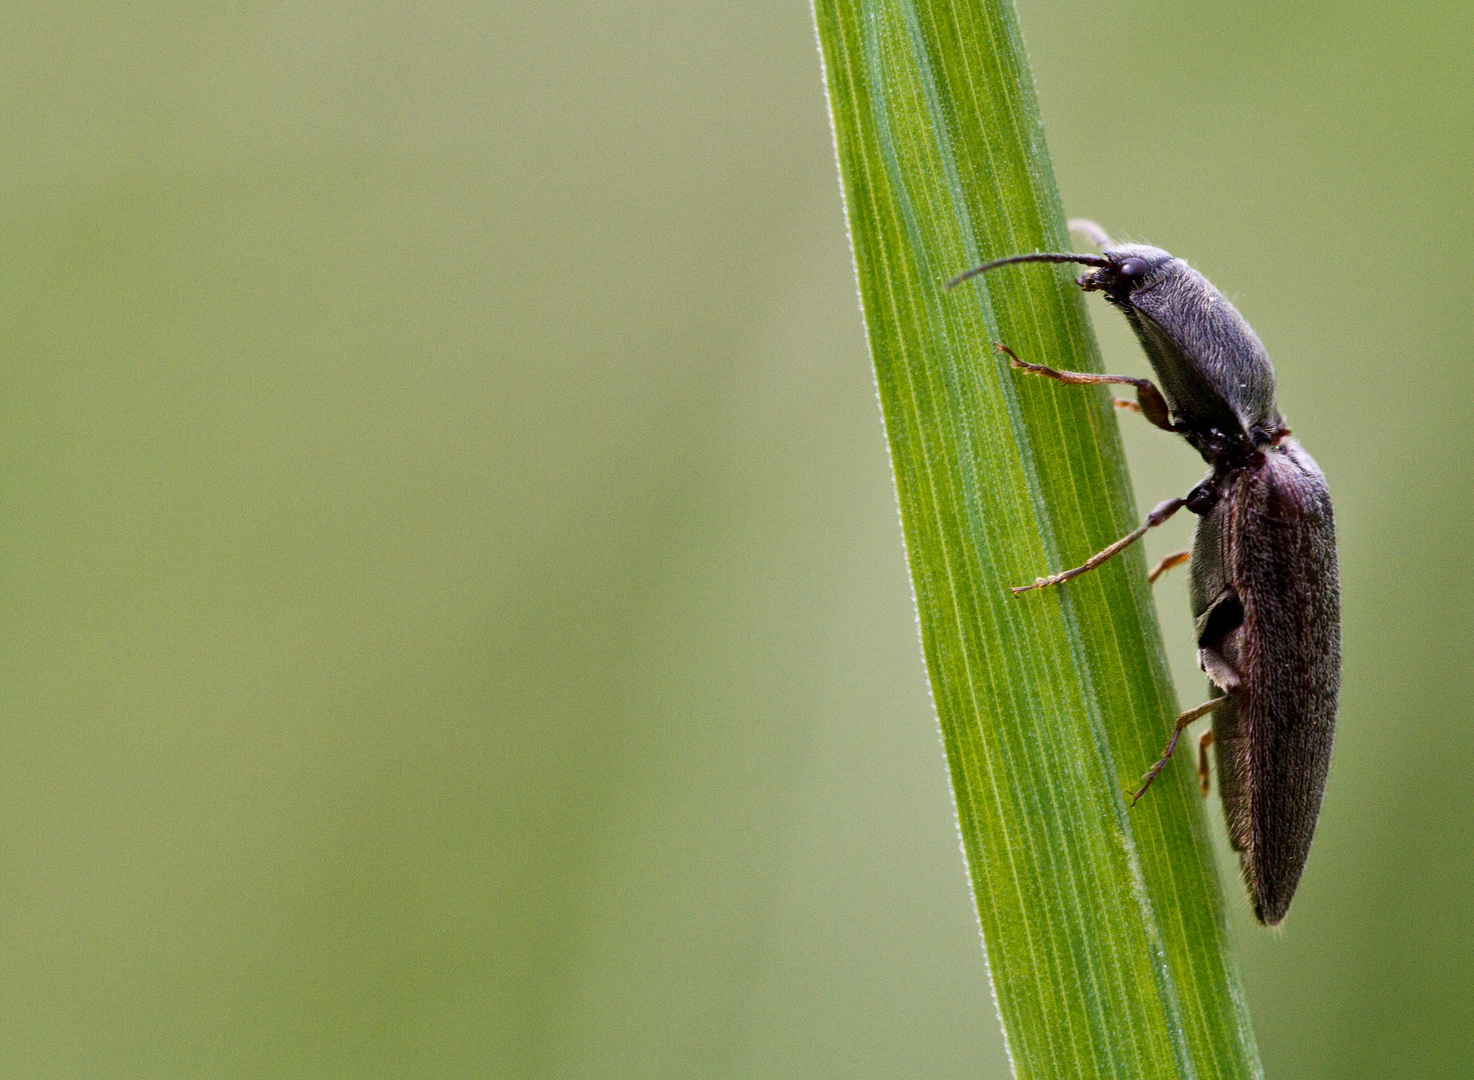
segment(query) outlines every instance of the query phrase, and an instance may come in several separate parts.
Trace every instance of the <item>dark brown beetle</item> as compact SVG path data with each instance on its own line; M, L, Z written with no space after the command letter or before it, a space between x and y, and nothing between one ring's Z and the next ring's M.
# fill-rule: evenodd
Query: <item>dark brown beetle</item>
M1271 927L1284 919L1310 850L1331 756L1340 670L1339 589L1332 505L1323 475L1313 459L1292 439L1276 406L1274 371L1263 345L1239 313L1202 275L1164 250L1144 245L1114 244L1094 222L1071 222L1103 247L1103 257L1059 252L1002 258L968 271L948 286L1012 262L1078 263L1094 268L1076 281L1085 291L1100 291L1130 322L1162 386L1132 377L1060 371L1021 361L1002 344L1014 368L1069 384L1129 384L1136 388L1137 402L1116 401L1188 441L1210 465L1210 474L1185 496L1159 503L1142 526L1077 567L1015 589L1015 593L1062 583L1101 564L1185 507L1199 517L1191 551L1191 597L1201 666L1218 696L1180 715L1162 756L1146 773L1137 800L1169 761L1185 726L1211 712L1212 728L1200 741L1199 774L1207 794L1207 748L1214 745L1220 791L1232 845L1237 850L1257 918ZM1150 578L1188 558L1183 551L1162 561Z

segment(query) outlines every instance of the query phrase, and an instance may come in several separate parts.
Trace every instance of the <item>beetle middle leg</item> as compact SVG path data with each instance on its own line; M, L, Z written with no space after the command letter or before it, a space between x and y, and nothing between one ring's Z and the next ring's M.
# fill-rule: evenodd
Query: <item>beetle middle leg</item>
M1006 344L994 343L994 351L1010 357L1010 366L1030 374L1054 379L1066 385L1104 384L1109 385L1122 384L1134 386L1137 392L1137 402L1112 399L1116 405L1140 412L1157 427L1170 432L1177 432L1179 428L1170 420L1170 412L1161 391L1149 380L1126 376L1064 371L1023 361Z
M1208 750L1214 743L1214 733L1210 726L1199 739L1198 771L1201 793L1205 797L1209 794L1210 786L1210 777L1208 757Z
M1191 549L1186 549L1165 556L1148 574L1148 583L1152 584L1168 570L1188 562L1191 556Z
M1229 699L1224 695L1215 698L1183 713L1177 717L1173 732L1160 758L1142 777L1143 781L1141 788L1131 795L1133 806L1141 798L1170 760L1183 731L1188 725L1224 704ZM1206 756L1200 758L1200 770L1204 767ZM1211 731L1207 737L1211 740Z
M1015 595L1035 589L1063 583L1100 565L1142 537L1150 529L1166 521L1187 504L1187 499L1175 498L1160 503L1148 514L1144 523L1138 528L1092 556L1081 566L1046 577L1039 578L1032 584L1011 588Z

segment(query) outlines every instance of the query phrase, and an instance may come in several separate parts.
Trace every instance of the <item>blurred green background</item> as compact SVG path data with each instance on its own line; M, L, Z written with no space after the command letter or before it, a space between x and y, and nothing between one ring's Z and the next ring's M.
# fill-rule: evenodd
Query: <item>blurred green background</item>
M915 634L890 478L856 301L809 12L801 1L621 3L36 3L0 19L0 356L0 628L0 1075L30 1077L1003 1077L1006 1073ZM1467 5L1020 2L1066 208L1189 258L1236 301L1277 359L1284 411L1336 492L1344 588L1345 682L1339 741L1315 852L1284 932L1257 927L1223 858L1254 1021L1270 1077L1474 1077L1474 755L1470 746L1470 242L1474 227L1474 14ZM1185 491L1202 469L1188 447L1123 417L1141 504ZM1181 573L1157 591L1184 701L1199 698ZM1146 370L1124 326L1094 304L1111 368ZM1185 520L1151 540L1150 557L1185 544Z

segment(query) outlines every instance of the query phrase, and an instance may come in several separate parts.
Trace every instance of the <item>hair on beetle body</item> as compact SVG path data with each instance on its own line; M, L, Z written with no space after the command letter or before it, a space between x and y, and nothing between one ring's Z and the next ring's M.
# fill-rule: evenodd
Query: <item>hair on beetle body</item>
M947 288L1000 267L1022 263L1075 263L1091 268L1076 281L1085 292L1099 292L1127 317L1161 386L1140 378L1065 371L1021 360L1005 344L994 345L1018 370L1071 385L1120 384L1136 387L1136 401L1115 400L1165 430L1179 434L1203 456L1210 473L1185 496L1160 502L1138 528L1080 565L1015 588L1015 595L1065 582L1100 565L1185 507L1198 518L1191 550L1166 557L1150 579L1187 560L1199 661L1214 696L1178 717L1161 757L1145 773L1135 802L1167 765L1187 724L1211 713L1212 728L1200 739L1198 769L1204 794L1208 789L1207 750L1213 746L1226 822L1258 920L1270 926L1283 921L1305 865L1321 803L1332 749L1340 670L1339 589L1332 504L1321 469L1292 437L1277 407L1274 370L1262 343L1239 313L1203 275L1160 248L1114 243L1094 222L1070 222L1104 249L1101 256L1061 253L1018 254L983 264L950 281Z

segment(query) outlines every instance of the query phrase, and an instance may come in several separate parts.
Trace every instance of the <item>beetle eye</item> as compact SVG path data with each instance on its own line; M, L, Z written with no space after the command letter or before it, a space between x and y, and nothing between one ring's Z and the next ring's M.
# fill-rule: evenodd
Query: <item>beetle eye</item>
M1118 265L1117 270L1122 277L1130 279L1137 279L1144 276L1148 268L1144 260L1137 258L1128 258Z

